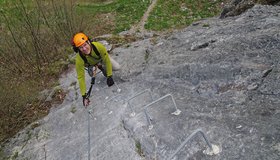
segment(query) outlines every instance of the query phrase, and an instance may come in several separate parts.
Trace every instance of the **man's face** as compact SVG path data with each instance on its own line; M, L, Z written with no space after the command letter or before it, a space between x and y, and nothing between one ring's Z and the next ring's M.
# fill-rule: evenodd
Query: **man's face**
M91 46L86 42L80 46L79 49L82 53L89 55L91 51Z

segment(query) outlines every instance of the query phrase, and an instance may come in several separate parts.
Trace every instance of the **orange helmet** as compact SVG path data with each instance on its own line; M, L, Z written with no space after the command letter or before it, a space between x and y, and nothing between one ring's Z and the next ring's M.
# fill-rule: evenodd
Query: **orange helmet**
M73 38L73 42L75 46L75 47L79 47L85 43L88 39L88 37L83 33L78 33L76 34L75 34Z

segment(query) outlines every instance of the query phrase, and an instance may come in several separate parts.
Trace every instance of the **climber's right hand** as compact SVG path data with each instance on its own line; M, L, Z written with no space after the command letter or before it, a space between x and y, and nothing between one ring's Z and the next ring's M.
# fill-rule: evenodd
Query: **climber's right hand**
M83 104L86 108L88 106L90 102L89 98L85 95L81 96L83 97Z

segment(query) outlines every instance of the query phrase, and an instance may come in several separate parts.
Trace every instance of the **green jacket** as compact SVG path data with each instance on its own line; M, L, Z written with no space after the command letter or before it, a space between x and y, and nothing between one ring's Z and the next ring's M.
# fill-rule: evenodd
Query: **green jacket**
M90 55L85 55L85 56L87 60L90 65L95 65L99 63L101 63L105 64L107 77L112 76L112 65L110 61L108 53L106 49L101 43L97 42L92 42L100 53L100 57L92 50ZM82 95L86 95L86 89L85 74L85 70L84 68L86 65L84 61L80 55L78 54L77 53L75 61L76 63L76 68L77 76L80 88L80 91Z

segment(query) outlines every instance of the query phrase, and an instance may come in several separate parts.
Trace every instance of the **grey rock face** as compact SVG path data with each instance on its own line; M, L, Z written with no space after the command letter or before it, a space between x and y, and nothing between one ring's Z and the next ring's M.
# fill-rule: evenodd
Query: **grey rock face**
M242 15L222 20L214 19L205 20L167 37L159 37L155 46L144 45L150 51L148 61L144 61L145 50L143 46L146 42L138 42L126 49L118 50L121 59L126 58L129 63L135 63L127 70L123 70L122 76L130 72L129 78L143 87L149 88L159 97L169 93L175 96L178 107L182 112L179 116L172 115L174 108L169 99L147 108L152 119L153 129L150 131L144 112L139 112L134 118L124 120L125 126L129 131L142 145L147 159L167 159L186 138L198 128L202 128L212 143L218 145L222 151L218 155L212 156L201 153L207 146L199 136L189 143L176 155L174 159L279 159L279 149L275 149L279 144L280 111L279 76L280 27L279 7L257 5ZM132 60L135 54L131 54L135 48L139 51L137 55L138 63ZM210 27L202 27L207 23Z
M239 15L243 13L254 6L254 5L258 4L267 5L280 5L280 1L278 0L233 0L227 5L226 5L221 13L220 18L223 18L231 16L235 16Z
M92 94L90 108L92 112L90 119L91 159L121 160L128 159L168 159L189 135L199 128L203 131L211 144L216 145L219 149L219 153L211 156L202 151L207 150L207 145L199 134L189 141L172 159L197 159L201 160L240 159L248 160L259 159L279 159L280 155L280 59L280 10L279 6L262 6L258 5L239 16L222 19L214 18L200 21L193 25L169 35L139 41L122 48L114 48L112 57L122 64L122 70L113 73L116 85L110 88L106 87L106 80L102 75L98 75ZM75 75L75 70L64 77L62 88L69 88L68 96L63 104L53 109L50 114L39 122L39 126L35 128L30 127L20 133L6 145L6 151L19 155L17 159L61 159L66 160L87 159L88 147L88 113L82 106L77 83L73 83ZM153 101L168 94L173 95L175 106L170 96L152 104ZM177 107L182 112L178 115L173 114ZM145 91L138 96L132 97L141 91ZM121 92L116 92L119 87Z

